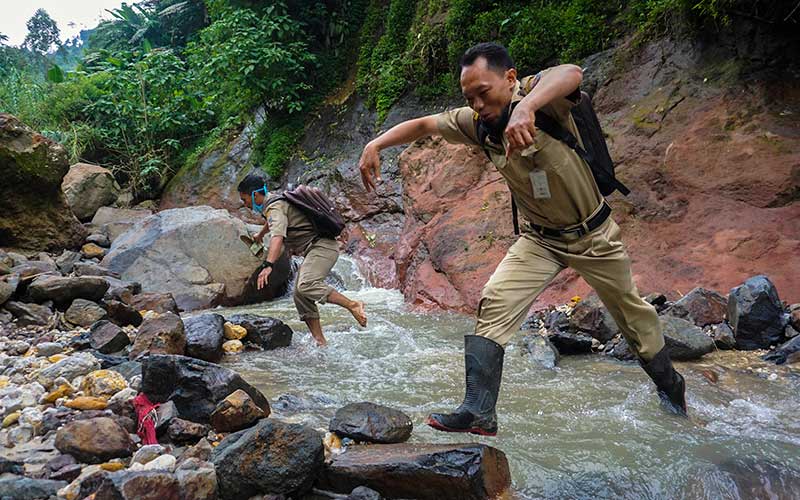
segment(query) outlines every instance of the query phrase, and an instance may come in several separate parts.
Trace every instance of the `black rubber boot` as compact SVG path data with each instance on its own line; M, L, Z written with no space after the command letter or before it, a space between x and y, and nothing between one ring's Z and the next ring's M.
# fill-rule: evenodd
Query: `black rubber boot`
M683 416L687 416L687 407L685 397L685 382L683 377L674 369L665 346L656 355L653 359L648 362L640 361L642 367L655 384L662 402L668 409L677 414Z
M494 436L497 432L497 421L495 409L501 381L504 356L504 349L497 343L484 337L471 335L465 337L466 394L463 402L452 414L434 413L428 416L426 423L435 429L448 432L467 432L481 435Z

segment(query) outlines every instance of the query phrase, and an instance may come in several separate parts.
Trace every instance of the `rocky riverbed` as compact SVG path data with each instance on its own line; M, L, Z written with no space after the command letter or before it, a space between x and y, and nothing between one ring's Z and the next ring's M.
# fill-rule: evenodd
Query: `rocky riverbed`
M408 442L418 418L387 406L365 402L343 404L327 423L308 424L291 418L305 410L285 396L272 401L230 367L242 351L269 351L293 345L293 329L279 319L248 313L180 312L172 294L142 293L139 284L118 278L85 248L82 253L34 254L0 253L3 335L0 339L0 409L2 413L0 498L187 498L381 498L490 498L510 490L512 468L502 450L483 443L460 444ZM757 275L725 295L698 288L674 303L657 294L646 298L658 307L671 355L687 362L710 383L730 392L729 374L745 372L772 381L800 384L794 365L800 358L800 307L784 305L767 277ZM563 356L586 354L629 360L632 356L612 319L596 299L575 297L570 303L534 313L525 323L518 348L528 361L545 371L558 365ZM275 404L280 416L271 415Z

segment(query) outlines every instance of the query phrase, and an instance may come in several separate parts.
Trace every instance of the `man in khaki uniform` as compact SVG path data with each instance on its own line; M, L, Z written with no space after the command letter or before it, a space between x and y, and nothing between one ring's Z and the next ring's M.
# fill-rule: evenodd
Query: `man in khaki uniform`
M366 317L363 303L351 300L334 289L324 281L339 257L338 244L335 240L321 237L317 234L309 218L298 208L275 194L269 194L264 179L256 174L249 174L238 186L239 197L246 206L257 213L265 215L266 222L263 228L254 238L259 243L269 231L271 235L264 268L259 274L257 282L258 290L267 284L274 262L280 257L284 245L291 254L304 256L304 260L297 273L293 298L300 317L307 325L318 346L325 346L327 343L322 331L317 303L323 304L329 302L346 308L361 326L366 326Z
M370 142L365 148L359 164L366 189L374 189L380 166L379 150L391 146L411 142L429 135L441 135L449 142L481 146L507 182L525 222L522 236L513 244L483 289L478 308L475 334L465 336L466 394L464 401L453 413L429 415L427 423L438 430L495 435L497 428L495 407L499 391L505 346L519 329L536 297L566 266L575 269L598 293L658 390L667 407L682 415L686 413L684 378L675 371L668 356L655 309L640 297L632 278L629 260L617 226L587 164L567 145L536 128L535 111L542 111L580 139L570 111L580 97L581 69L573 65L561 65L519 81L509 53L499 44L483 43L468 50L461 60L461 89L470 106L403 122ZM482 144L476 126L480 122L490 132Z

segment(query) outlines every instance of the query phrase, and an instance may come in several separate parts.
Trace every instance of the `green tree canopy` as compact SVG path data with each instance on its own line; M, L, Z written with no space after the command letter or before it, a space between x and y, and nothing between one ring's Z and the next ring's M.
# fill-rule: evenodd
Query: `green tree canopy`
M27 22L28 33L24 40L23 45L32 51L44 55L54 46L60 46L60 31L56 23L45 10L40 8L34 14Z

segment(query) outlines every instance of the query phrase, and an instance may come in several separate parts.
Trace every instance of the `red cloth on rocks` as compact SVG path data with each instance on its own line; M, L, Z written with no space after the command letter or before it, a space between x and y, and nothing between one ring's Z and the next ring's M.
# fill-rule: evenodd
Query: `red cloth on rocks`
M137 414L138 424L137 433L142 440L142 445L158 444L156 433L156 426L158 422L158 415L156 410L160 404L153 404L144 393L140 393L132 400Z

